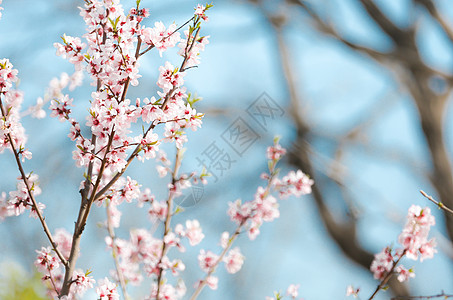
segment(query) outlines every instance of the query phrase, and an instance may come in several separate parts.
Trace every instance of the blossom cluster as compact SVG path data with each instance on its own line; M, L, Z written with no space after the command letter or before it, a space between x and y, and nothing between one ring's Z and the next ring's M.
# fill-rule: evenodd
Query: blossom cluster
M47 113L42 107L50 101L61 102L61 99L68 98L68 95L63 94L63 89L68 88L71 92L77 87L81 85L83 81L83 71L78 71L69 76L66 72L61 73L60 78L54 78L51 80L43 98L42 97L38 97L36 105L29 107L25 114L31 114L35 118L41 119L45 117ZM60 116L57 114L53 113L52 117L53 116ZM66 118L59 118L61 122ZM55 111L51 108L52 112Z
M99 280L99 285L96 289L96 292L99 298L99 300L119 300L120 296L117 290L117 285L109 280L106 276L104 279Z
M398 239L399 242L406 251L406 257L417 261L419 254L420 256L420 262L428 258L432 258L436 251L435 248L436 244L434 238L428 240L429 231L431 226L435 225L435 218L431 215L431 211L429 207L422 208L416 205L412 205L409 209L405 226Z
M278 200L269 191L274 190L278 191L280 199L286 198L292 195L297 197L311 193L311 186L315 182L300 170L295 172L291 171L280 180L277 176L278 171L274 167L287 151L279 145L277 138L274 142L276 144L267 149L267 157L269 160L270 174L265 173L260 176L268 181L268 187L258 187L253 200L244 203L239 199L234 202L230 202L228 213L232 221L239 225L247 227L249 238L253 240L260 233L259 229L264 222L270 222L280 216Z
M409 209L405 226L402 232L399 236L398 240L402 247L394 250L390 247L385 247L380 253L376 254L370 268L373 273L375 278L381 280L393 270L397 275L398 281L403 282L411 278L416 276L412 269L408 269L401 265L396 266L403 256L416 261L420 256L420 262L428 258L432 258L435 252L437 252L435 248L436 244L434 238L428 240L429 231L431 226L435 225L435 220L431 213L430 208L426 207L422 208L416 205L412 205Z
M200 224L197 220L187 220L184 225L178 224L161 239L154 237L152 231L144 229L136 229L130 232L129 240L108 236L105 241L108 247L114 251L119 263L119 269L110 271L112 277L119 282L118 274L121 273L125 281L133 285L139 285L145 277L157 278L168 271L174 276L178 276L186 267L180 259L170 259L167 254L170 249L176 248L181 252L185 252L184 240L187 240L190 246L194 246L200 243L204 237ZM121 213L116 207L124 201L129 202L137 200L138 206L142 208L145 204L149 205L149 215L153 221L163 221L167 218L169 213L166 202L156 200L149 189L140 190L140 185L129 177L118 181L111 190L110 194L105 197L109 199L108 212L108 222L113 227L119 227ZM166 299L180 299L185 293L184 281L180 280L175 287L168 283L161 286L158 291L156 283L152 287L151 296L155 298L157 294Z
M187 102L188 94L183 86L185 73L182 69L199 64L199 59L195 64L193 56L197 56L207 43L207 37L199 37L195 40L182 40L175 24L166 27L162 22L156 22L153 28L142 26L142 21L150 15L147 9L132 8L127 15L118 1L89 1L80 12L87 26L87 33L83 36L85 40L65 35L62 38L64 43L55 43L57 53L75 65L76 70L84 69L90 74L94 84L98 86L98 91L93 92L90 111L86 124L97 138L95 145L82 135L79 122L71 118L69 107L73 101L65 96L53 101L51 106L52 114L62 120L67 119L71 125L70 138L76 142L76 149L72 152L77 166L86 167L91 162L99 170L103 160L106 168L110 173L121 172L127 165L128 151L129 147L138 147L140 160L155 158L161 142L175 141L179 149L187 140L182 129L189 128L195 130L201 126L201 119L203 115L199 113ZM140 76L138 59L140 55L152 48L157 48L161 53L179 44L182 48L191 50L183 52L184 62L182 68L177 69L169 61L159 68L160 73L157 84L162 90L158 91L159 99L154 97L132 100L126 98L128 85L138 85ZM143 134L136 136L129 136L131 124L136 122L140 119L150 127ZM155 126L165 122L165 132L160 138L153 130Z
M30 216L35 218L37 217L35 208L30 197L30 193L34 196L41 194L41 190L38 184L38 175L31 173L26 178L30 187L28 188L25 183L22 177L18 177L17 186L16 191L11 191L9 194L9 198L7 202L7 209L10 211L6 214L18 216L25 212L26 209L30 209ZM40 212L45 208L44 204L38 202L37 207Z
M75 73L70 76L65 73L51 81L44 97L38 99L37 104L24 113L41 119L47 115L43 105L49 103L50 116L70 124L69 138L77 144L72 156L79 167L89 167L94 171L81 183L81 190L88 186L87 194L91 193L91 197L117 174L125 170L131 159L136 157L142 161L153 158L165 164L160 169L160 174L169 172L169 163L159 146L163 142L175 142L178 149L187 141L184 130L188 128L195 130L201 127L203 114L197 112L192 105L198 100L191 97L184 85L185 70L200 64L199 54L208 43L208 37L200 36L200 20L207 20L206 7L198 5L192 18L193 23L183 40L175 23L167 27L161 22L156 22L153 27L145 27L141 22L150 16L149 10L137 6L126 12L118 0L95 0L86 2L80 13L86 23L87 31L81 38L63 35L61 43L55 43L56 53L74 65ZM107 237L106 243L117 252L121 268L112 274L114 279L119 280L117 275L119 270L130 284L137 284L141 282L143 275L160 277L168 270L175 276L186 267L181 261L167 257L168 250L175 247L184 252L184 239L193 247L204 238L199 221L189 219L184 226L179 224L161 239L155 238L150 231L139 229L131 232L129 240ZM23 98L21 93L13 89L18 72L6 58L0 61L0 98L2 117L0 121L0 153L15 146L17 154L24 158L31 158L31 153L24 148L26 140L25 132L20 122L20 109ZM149 214L152 219L163 220L173 213L164 201L156 201L148 189L141 191L138 182L128 177L114 180L104 195L95 199L97 205L108 204L108 223L114 228L119 227L121 212L117 207L122 203L137 200L139 204L150 203ZM69 294L63 296L61 293L66 270L53 248L44 247L39 252L35 263L39 271L44 274L43 281L47 283L49 296L71 299L81 295L95 283L89 272L72 271ZM140 77L138 58L155 47L160 54L177 46L183 50L181 67L175 67L169 61L160 67L156 84L160 89L155 96L132 100L127 98L128 87L138 85ZM31 215L36 216L36 209L43 210L45 205L38 203L36 208L29 197L41 194L36 175L31 173L25 178L19 178L16 191L10 192L9 197L4 192L0 196L0 218L23 213L27 209L31 209ZM70 91L82 83L84 71L89 74L93 85L97 87L91 96L89 112L85 125L90 129L91 137L85 137L82 124L71 115L75 101L62 91L67 87ZM182 283L175 286L166 283L161 286L156 284L151 291L157 298L176 299L185 294L185 287ZM206 181L203 176L193 173L178 175L168 187L173 197L181 194L181 189L190 187L190 181ZM62 231L57 231L53 239L64 259L70 259L72 236ZM118 299L117 285L107 279L100 280L96 291L100 299ZM138 135L132 135L131 125L140 121L149 128ZM153 129L160 124L164 124L163 133L158 135Z
M16 189L17 190L9 192L9 198L4 191L0 196L0 221L7 217L14 216L18 216L22 214L27 210L30 210L30 216L37 219L37 213L32 201L29 195L37 196L41 194L41 190L38 184L38 175L31 173L26 176L27 181L30 186L30 190L27 186L21 176L17 178ZM44 203L37 202L37 208L41 213L45 207Z
M22 149L25 145L26 141L25 131L20 121L20 111L23 100L23 95L20 91L13 89L13 85L18 79L17 75L18 73L17 69L14 69L12 63L7 59L0 59L0 106L1 110L0 129L0 154L6 149L11 149L11 142L13 142L16 150Z
M346 290L346 296L354 296L352 297L357 298L358 296L359 291L360 293L360 288L355 288L351 285L349 285Z
M39 271L43 274L42 280L48 287L47 292L49 297L55 298L60 295L60 290L64 276L64 267L54 251L49 247L42 247L41 250L37 250L37 256L35 261L35 265ZM76 295L81 296L89 289L93 288L95 281L92 276L89 276L90 272L84 272L80 269L76 269L73 274L73 283L71 286L70 293L62 299L70 300L71 299L76 299ZM68 259L70 254L72 242L72 237L65 229L57 229L54 235L55 242L58 244L58 248L66 259Z
M153 46L160 51L158 52L162 58L162 53L168 49L175 47L180 40L180 32L175 32L177 28L176 24L171 24L167 29L162 22L155 22L154 27L152 28L143 26L140 32L143 42L149 46Z
M182 56L187 57L187 63L186 68L194 67L200 64L200 55L199 57L200 52L204 51L205 47L209 42L208 40L209 36L201 37L196 34L194 36L193 32L188 30L184 31L185 39L182 39L178 46L180 49L178 53ZM187 45L191 45L191 47L187 47Z
M115 247L120 264L120 271L125 280L133 285L139 285L144 278L143 274L148 277L158 276L160 272L171 271L172 275L176 276L185 269L184 263L179 259L171 259L161 251L164 242L169 248L176 247L181 251L185 249L180 241L183 235L187 235L191 244L201 241L202 237L201 228L193 227L191 222L197 225L195 221L187 221L186 225L188 226L186 229L180 228L181 232L169 234L162 240L153 237L151 232L144 229L138 229L131 232L129 240L106 238L106 242L109 247ZM159 295L165 299L178 299L186 293L182 285L174 287L169 284L167 284L165 289L161 290ZM118 280L116 271L112 271L111 274L114 279ZM153 285L153 289L155 294L157 290L157 285ZM188 236L194 236L192 239Z
M32 158L32 153L24 147L27 140L24 129L21 123L21 105L23 101L23 93L13 88L18 79L17 75L18 71L16 70L8 59L0 59L0 108L1 112L0 125L0 154L6 149L13 151L17 158L21 158L22 162ZM0 197L0 219L13 215L17 216L25 212L26 209L30 209L30 216L37 218L36 209L40 211L44 209L45 205L41 203L36 203L36 208L33 204L31 197L39 195L41 191L38 184L38 174L30 173L27 175L18 177L17 187L16 191L11 191L8 198L4 196Z
M270 222L280 216L278 200L271 193L276 190L279 194L280 198L285 198L291 195L298 196L311 193L311 186L315 182L300 170L296 172L292 171L281 179L277 177L279 171L275 166L287 151L279 145L279 139L275 137L273 146L268 147L267 154L269 169L269 174L263 174L260 178L267 179L267 187L258 187L253 200L244 203L239 199L234 202L230 202L227 213L232 221L238 225L236 231L232 234L225 232L221 234L220 244L223 249L222 255L217 255L210 251L201 250L198 259L200 267L203 271L207 273L207 277L202 281L197 284L207 284L212 290L217 288L218 278L212 275L213 271L220 262L224 262L227 272L232 273L236 273L241 269L245 258L241 253L238 247L230 249L235 238L245 230L251 240L255 239L260 232L260 228L263 222ZM297 287L292 285L290 294L294 300L297 296Z
M87 216L92 203L106 206L108 235L105 241L115 260L116 269L111 271L111 277L98 280L96 291L98 299L119 299L118 283L124 291L126 284L139 285L147 276L153 281L148 299L181 299L186 293L185 283L178 276L186 268L182 260L168 253L174 248L184 253L186 246L197 246L205 236L198 220L189 220L171 227L170 218L180 211L171 202L193 183L206 183L206 173L177 174L178 155L172 171L170 162L160 147L163 142L174 142L179 154L187 138L185 129L197 130L201 126L203 116L192 105L200 99L193 98L184 85L187 70L200 65L200 54L209 42L209 36L200 35L200 21L208 21L207 11L212 5L198 5L191 19L192 23L182 38L176 23L166 26L161 22L155 22L153 27L146 27L141 23L150 16L150 11L139 7L140 0L135 8L125 11L118 0L91 0L86 2L80 13L88 30L81 38L63 35L61 43L55 43L56 53L74 65L75 73L70 76L64 72L59 79L53 79L43 98L39 98L36 105L28 109L28 113L37 118L45 118L44 104L49 103L50 116L70 125L68 137L77 144L72 156L77 166L87 168L88 173L80 187L83 207L88 207L88 212L77 220L74 236L59 228L51 238L47 231L52 247L43 247L37 251L35 266L43 275L49 297L68 300L81 298L88 289L93 289L96 282L89 271L71 269L79 255L76 236L81 234L86 223L78 223ZM267 180L267 187L259 186L253 200L243 203L239 200L229 204L228 214L238 227L234 233L223 232L220 240L221 254L201 249L197 261L207 278L195 282L195 288L199 289L206 285L213 289L217 289L218 279L213 273L218 264L223 263L228 273L236 273L242 268L245 258L238 247L231 246L238 235L246 231L251 239L255 239L263 222L271 222L280 215L278 199L309 194L314 181L301 171L292 171L280 179L276 165L286 152L275 139L274 146L268 147L269 173L261 176ZM25 149L26 136L20 120L21 93L13 89L18 73L6 58L0 61L0 100L2 116L0 126L0 153L5 149L15 150L18 157L31 159L31 153ZM156 84L159 89L156 96L133 99L127 97L128 85L137 86L141 77L139 58L155 47L162 58L162 53L177 46L183 63L178 67L167 61L160 67ZM19 177L16 191L0 195L0 219L10 215L19 215L29 208L33 217L46 206L31 201L40 193L37 174L31 173L25 178ZM171 181L168 185L169 194L167 201L158 201L148 188L142 189L140 184L129 176L121 177L133 158L141 160L154 159L162 165L156 166L160 177L171 174ZM141 207L148 205L148 214L153 222L160 222L165 232L159 239L151 229L133 229L126 239L116 237L113 230L120 226L121 213L119 205L135 201ZM87 137L82 123L71 115L75 101L62 91L67 88L71 90L82 83L84 72L88 73L96 90L91 95L89 113L84 124L90 131ZM289 297L296 300L299 286L291 285L286 292ZM143 122L143 133L133 135L133 123ZM178 279L175 285L165 277L170 274ZM154 128L163 124L162 133Z
M219 262L223 262L228 273L232 274L236 273L241 269L244 262L245 258L240 251L239 247L235 247L227 252L222 258L211 251L200 250L200 254L198 255L198 259L201 270L209 274L219 263ZM206 282L209 287L214 290L217 289L218 282L218 278L216 276L210 275L206 278ZM197 287L201 282L198 282L194 285Z

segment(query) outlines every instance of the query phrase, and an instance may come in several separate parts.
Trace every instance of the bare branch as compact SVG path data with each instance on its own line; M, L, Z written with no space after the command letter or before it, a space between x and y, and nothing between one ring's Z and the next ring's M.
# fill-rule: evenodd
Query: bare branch
M406 32L402 30L393 23L381 10L373 1L369 0L360 0L368 14L382 30L388 36L393 40L395 44L399 44L403 43L407 40L407 36Z
M392 297L391 300L400 300L417 299L431 299L440 298L444 299L453 298L453 295L449 294L444 294L446 293L442 291L442 293L436 295L424 296L402 296Z
M417 0L415 1L425 7L434 20L436 20L450 41L451 42L453 43L453 30L447 23L443 18L437 8L431 0Z
M427 194L422 190L420 190L420 193L429 200L438 206L439 209L442 209L447 212L453 215L453 210L444 205L442 202L438 202L432 197Z

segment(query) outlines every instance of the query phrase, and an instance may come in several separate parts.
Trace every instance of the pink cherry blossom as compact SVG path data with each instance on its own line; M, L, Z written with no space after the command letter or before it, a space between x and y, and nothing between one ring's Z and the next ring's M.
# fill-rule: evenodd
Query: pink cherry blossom
M165 220L167 213L167 204L163 201L153 201L151 204L151 206L148 213L152 219L156 219Z
M286 294L287 295L293 298L294 300L297 296L298 298L298 290L300 287L300 285L291 284L287 289Z
M76 162L76 166L80 167L84 166L88 166L89 162L94 159L94 155L90 152L94 149L94 145L92 145L90 141L82 138L78 138L77 141L77 149L72 152L73 156L73 158Z
M46 112L43 108L44 104L44 102L43 98L39 97L37 99L37 103L36 105L29 108L29 110L32 115L32 117L39 119L41 119L45 117L46 116Z
M180 299L184 296L186 292L186 288L183 282L179 281L176 286L167 283L162 285L159 291L159 299L172 300L176 300ZM145 298L148 299L157 299L157 285L153 282L152 292L149 298Z
M14 212L9 204L7 200L6 193L4 192L3 191L0 195L0 222L4 220L7 217L14 215Z
M420 261L422 261L427 258L433 258L434 254L438 252L437 251L435 248L436 246L436 242L434 238L426 242L421 245L419 249L420 255L421 253Z
M227 272L233 274L239 271L241 268L244 262L245 257L240 253L240 249L237 247L235 247L226 254L223 259L223 262L225 262L225 266L227 270Z
M0 125L0 154L6 149L12 149L11 144L12 142L17 151L18 150L25 148L25 144L27 140L24 129L21 123L21 105L23 101L23 96L22 92L13 89L13 84L18 80L17 75L18 72L13 66L8 59L0 59L0 101L2 102L3 108L1 112Z
M17 81L17 77L18 71L15 69L13 69L13 65L10 63L9 59L3 58L5 59L0 59L0 94L4 94L9 90L10 90L13 84Z
M153 97L150 99L146 98L142 100L144 104L141 112L141 116L144 122L149 123L152 121L160 121L164 118L164 113L160 107L160 105L154 104L158 101Z
M210 36L198 37L200 36L193 36L193 32L189 37L189 30L184 31L186 39L181 40L178 46L180 49L178 54L182 56L186 59L186 69L192 67L200 65L200 53L204 50L206 45L209 44L209 40Z
M434 239L428 240L429 231L431 226L435 224L435 220L428 207L422 208L416 205L412 205L408 211L407 220L404 229L397 239L403 248L396 249L393 254L391 247L386 247L381 253L376 254L370 268L376 279L383 279L393 268L398 275L398 280L405 281L415 276L415 274L412 269L407 270L405 267L400 265L396 266L396 263L404 256L410 259L417 260L420 253L420 260L433 257L434 253L437 252L435 248L436 244Z
M59 267L59 260L51 249L50 247L42 247L41 250L36 250L37 254L38 253L37 257L35 261L35 265L39 271L43 273L47 273L48 271L53 270Z
M229 204L229 208L227 212L230 217L232 221L237 222L235 223L240 224L246 221L251 216L253 209L252 204L249 202L242 204L241 200L239 199L238 199L234 202L230 202Z
M24 151L19 151L19 152L22 156L22 157L21 161L24 162L25 162L25 158L26 159L30 160L32 157L32 153L28 150L22 150Z
M223 232L221 236L220 243L221 247L225 249L228 245L228 244L230 237L229 233L225 231L226 232Z
M73 275L73 284L71 287L77 295L81 296L89 289L93 288L93 283L94 285L95 281L92 277L87 275L80 270L76 270Z
M204 272L209 272L212 267L214 266L218 259L218 256L212 252L210 251L206 251L202 249L201 251L200 249L200 254L198 255L198 259L200 267Z
M55 231L54 238L58 248L65 258L69 258L70 253L72 244L72 235L64 229L60 228Z
M156 169L160 178L162 178L166 176L169 171L170 171L168 167L160 166L162 165L158 165L157 164Z
M141 25L142 20L150 16L149 10L137 7L125 12L119 0L87 1L80 13L86 24L86 33L81 37L62 35L62 43L55 43L56 53L74 65L76 72L71 76L65 73L52 80L44 96L27 112L38 118L45 117L44 104L50 102L51 116L56 117L61 121L68 120L70 124L68 137L75 142L73 157L77 166L82 167L90 166L86 179L79 186L85 202L102 189L107 191L93 203L100 205L108 201L108 219L113 227L119 227L121 213L118 209L119 203L137 200L140 207L149 202L149 215L158 220L167 220L173 213L165 201L157 201L148 189L141 191L139 183L129 177L117 179L115 175L123 173L133 158L143 160L157 157L161 141L174 142L181 149L187 140L186 128L196 130L201 127L203 114L198 112L189 100L187 89L183 86L185 73L168 62L161 68L157 84L160 89L157 93L159 100L153 97L131 101L127 96L128 87L139 84L140 74L138 57L155 47L161 53L178 44L181 40L175 23L167 27L157 21L151 29ZM163 282L159 282L160 293L156 298L179 299L186 293L184 284L171 285L164 277L166 273L176 275L186 268L180 259L170 259L166 252L174 246L182 250L180 239L186 236L192 246L200 243L204 236L198 220L188 220L183 228L178 227L168 231L162 239L154 238L150 231L141 229L131 231L129 240L108 236L105 242L115 252L117 272L112 273L113 280L119 280L118 271L122 274L127 283L136 284L142 281L142 273L155 279L162 276ZM13 89L18 73L7 60L0 60L0 95L7 112L0 122L0 152L14 144L22 158L31 158L31 153L25 148L26 136L20 121L20 106L23 100L22 93ZM20 177L17 191L11 192L8 200L5 193L0 199L1 218L11 213L19 214L30 208L32 217L36 215L36 210L42 210L44 205L39 203L33 208L29 197L40 193L36 175L28 175L32 190L28 191ZM86 123L71 117L73 101L63 90L67 88L72 90L81 83L85 70L90 76L92 85L96 86L96 91L91 94ZM64 268L58 268L59 262L49 248L44 248L38 253L37 266L45 272L45 280L49 280L55 286L48 292L52 298L58 297L64 280ZM79 269L72 273L70 293L61 298L74 299L93 287L94 279ZM199 63L198 55L208 43L207 37L187 37L185 49L192 39L193 45L184 58L186 68ZM169 186L170 196L175 196L191 186L191 180L207 181L193 172L176 176ZM117 285L106 278L100 281L96 291L99 299L118 299ZM58 249L67 259L72 245L72 236L61 228L53 235ZM227 269L237 271L244 258L234 248L228 255ZM206 268L211 267L219 257L209 251L200 261ZM199 6L192 26L199 28L199 18L207 20L205 13L207 7ZM156 158L162 165L159 173L169 173L170 162L163 155ZM132 134L138 127L134 123L141 122L148 124L140 134ZM211 288L217 288L217 277L210 276L207 281ZM164 128L156 128L162 124Z
M276 144L275 146L270 146L267 148L267 152L266 154L268 159L271 160L279 160L282 156L286 154L286 149L282 148L280 144Z
M434 248L436 244L434 240L428 240L429 228L435 224L435 220L431 213L430 208L427 207L422 209L420 206L412 205L409 209L406 224L398 239L399 243L403 246L406 251L406 256L411 259L417 260L419 254L421 254L421 260L428 258L432 258L436 251Z
M280 212L279 214L277 199L270 195L268 195L263 187L258 187L257 191L255 195L255 201L254 199L256 214L264 221L268 222L272 221L280 216Z
M164 66L159 67L159 70L160 74L158 79L157 84L160 88L162 88L164 93L168 93L171 89L175 88L180 87L184 84L184 79L185 73L178 72L174 66L169 62L167 61Z
M284 176L281 181L276 183L277 188L280 189L280 197L287 197L290 195L300 196L303 195L310 194L312 190L311 187L315 182L300 170L295 171L297 172L291 171L287 174L289 175Z
M415 273L410 269L408 270L403 266L400 265L395 268L395 272L399 275L397 277L398 281L403 282L409 280L409 278L413 278L415 277Z
M45 204L38 202L36 203L37 209L34 209L36 208L32 205L30 205L30 217L34 217L32 218L36 219L38 218L37 210L42 214L43 210L46 208Z
M82 43L80 38L63 35L62 40L63 38L63 44L58 43L54 43L54 47L57 49L56 54L57 56L61 56L66 59L70 62L75 66L76 70L82 70L82 62L84 61L84 57L82 53L81 54L82 49L86 47L86 44Z
M30 216L37 218L35 209L33 207L29 192L21 176L17 178L16 191L9 192L8 209L13 212L17 216L25 212L26 209L30 209ZM31 188L30 192L33 196L37 196L42 193L38 183L39 178L37 174L32 173L27 176L27 180ZM45 208L45 204L37 203L39 211L41 211Z
M142 161L147 160L151 158L155 158L156 157L156 153L159 149L159 145L160 143L158 139L158 135L154 133L151 129L146 135L147 136L143 137L139 136L141 148L143 152L142 156L141 154L138 159Z
M72 106L73 99L69 99L69 95L64 95L61 99L57 99L51 100L50 110L52 111L51 116L52 117L58 117L59 121L62 122L69 118L69 114L71 113L71 109L67 107Z
M380 252L380 253L376 254L374 259L371 265L371 271L373 274L375 279L383 279L388 272L392 269L394 260L393 256L391 252L391 248L387 247Z
M360 288L355 289L352 285L349 285L347 288L346 292L346 296L351 296L351 295L355 298L359 297L358 296L358 294L360 290Z
M124 200L125 201L129 203L133 201L134 200L139 198L141 194L140 190L140 186L137 181L132 179L128 176L127 175L126 179L122 178L116 182L116 190L117 190L116 194L112 197L112 202L113 202L117 205L121 204Z
M156 200L153 194L151 194L151 190L149 188L145 188L141 193L138 199L138 207L144 207L142 206L146 203L151 203Z
M201 227L198 221L199 220L187 220L186 223L186 228L185 235L189 240L190 246L194 246L200 243L204 237Z
M212 290L216 290L218 287L218 277L211 275L207 277L206 280L208 287L212 289Z
M172 261L166 256L164 256L159 266L162 270L165 270L170 269L172 272L173 276L178 276L180 272L185 270L185 266L183 262L179 259L172 260Z
M207 10L205 6L198 4L196 8L195 7L195 12L194 14L198 16L203 19L203 20L207 22L208 21L208 17L205 14L206 10Z
M117 291L117 286L106 277L105 278L100 280L99 283L98 287L96 289L97 296L99 297L99 300L119 300L120 298L119 294Z
M167 30L165 26L162 22L155 22L154 27L152 28L142 28L140 33L142 38L143 42L149 45L154 45L159 51L160 56L162 57L162 53L168 49L173 47L180 41L180 36L179 32L175 32L177 27L175 23L171 24Z

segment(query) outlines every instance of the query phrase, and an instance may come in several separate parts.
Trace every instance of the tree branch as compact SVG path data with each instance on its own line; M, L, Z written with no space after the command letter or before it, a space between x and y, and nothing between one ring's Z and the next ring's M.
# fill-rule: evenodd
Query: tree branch
M420 190L420 193L429 200L438 206L439 209L442 209L447 212L453 215L453 210L444 205L442 202L438 202L433 198L427 194L422 190Z
M58 248L58 244L54 240L50 230L47 225L43 216L38 207L37 202L32 192L32 187L31 187L26 174L21 163L18 151L17 152L16 147L14 144L13 139L10 133L8 133L7 136L13 153L15 157L16 162L23 181L26 187L28 195L32 203L32 207L35 211L38 218L48 239L51 244L53 249L57 255L60 260L62 264L66 266L68 263ZM6 118L7 114L3 105L1 98L1 93L0 95L0 108L3 118L7 119Z

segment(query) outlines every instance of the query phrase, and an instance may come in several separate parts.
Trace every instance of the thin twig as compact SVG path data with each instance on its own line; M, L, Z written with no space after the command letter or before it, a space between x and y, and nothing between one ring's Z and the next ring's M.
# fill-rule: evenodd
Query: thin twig
M55 282L52 275L50 267L48 265L47 269L49 273L49 279L53 288L57 295L59 295L58 290L56 286Z
M198 297L202 290L206 285L209 277L214 273L217 267L223 259L226 254L233 244L234 242L242 231L242 229L246 224L249 219L253 217L251 213L248 217L243 220L237 227L233 234L230 238L227 245L223 250L214 264L209 270L206 275L204 279L198 284L197 288L190 298L190 300L194 300ZM266 197L270 192L271 186L274 179L277 175L278 171L275 170L275 163L269 170L271 175L268 180L268 183L265 191L262 196Z
M453 298L453 295L451 294L445 294L442 290L442 292L441 294L426 296L402 296L392 297L391 300L397 300L414 299L428 299L441 298L441 297L444 299Z
M395 268L400 261L404 256L405 255L407 250L405 249L399 258L394 262L392 267L389 272L388 272L384 278L377 287L373 294L372 294L368 300L372 300L379 291L380 290L385 286L392 276Z
M173 34L177 32L185 26L196 17L194 15L192 18L187 21L182 25L177 28L177 29L167 36L162 39L161 42L163 42L168 38L172 36ZM147 49L140 53L139 53L138 57L142 56L143 55L154 48L155 46L154 44L150 46Z
M453 210L444 205L442 202L438 202L435 200L434 200L432 196L430 196L427 194L422 190L420 190L420 193L429 200L438 206L439 209L442 209L447 212L453 215Z
M217 260L206 275L204 279L198 284L197 288L190 298L190 300L196 300L202 290L207 283L208 279L215 271L220 262L222 261L227 252L231 247L234 242L241 232L241 230L244 225L246 221L245 219L241 224L239 224L231 238L230 238L228 242L227 247L225 247L219 256Z
M170 231L171 227L170 226L172 214L172 207L174 195L174 192L170 189L167 201L167 213L164 225L164 231L162 241L162 249L158 265L157 285L156 300L159 300L160 288L163 274L163 270L161 266L163 258L164 258L168 250L167 243L165 242L165 238ZM182 161L183 152L181 149L177 149L175 161L174 169L172 173L172 184L174 189L178 179L178 174Z

